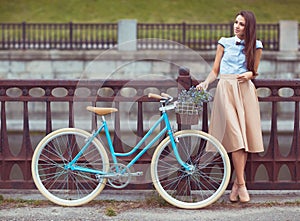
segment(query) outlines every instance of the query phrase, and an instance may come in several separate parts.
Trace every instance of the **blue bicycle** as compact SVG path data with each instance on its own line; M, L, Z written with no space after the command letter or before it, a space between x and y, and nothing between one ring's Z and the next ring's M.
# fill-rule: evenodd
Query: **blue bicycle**
M116 188L123 188L129 183L132 176L140 176L144 173L140 171L131 172L131 168L143 154L161 138L166 136L156 148L151 161L151 178L154 186L163 199L176 207L188 209L194 209L206 207L216 201L224 192L229 182L231 168L228 156L224 148L217 139L202 131L194 130L184 130L175 132L171 127L167 112L176 108L176 102L172 102L173 98L167 94L158 95L149 93L149 97L160 99L160 106L161 116L132 150L126 153L117 153L114 149L105 116L118 110L114 108L103 108L88 106L87 110L101 116L102 122L101 126L91 134L83 130L75 128L65 128L54 131L42 139L36 148L32 160L32 174L34 182L41 193L48 199L57 204L65 206L77 206L82 205L92 200L102 191L106 184ZM148 142L146 146L126 165L119 163L118 159L132 155L140 149L147 139L164 121L164 126L156 136ZM97 137L104 130L110 154L109 158L106 149Z

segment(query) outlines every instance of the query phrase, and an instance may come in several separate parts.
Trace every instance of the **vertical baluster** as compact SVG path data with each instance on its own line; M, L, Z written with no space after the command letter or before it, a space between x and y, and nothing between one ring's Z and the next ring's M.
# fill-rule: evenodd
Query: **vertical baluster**
M98 49L103 49L103 47L102 36L105 31L104 27L106 26L102 27L99 25L95 25L95 41Z
M53 24L51 26L51 31L53 34L52 38L53 40L52 39L53 44L53 48L58 48L57 43L58 45L57 38L57 25Z
M9 145L8 140L7 127L6 118L5 101L1 101L1 132L0 149L0 153L4 158L8 153Z
M97 128L97 116L96 114L92 114L91 124L91 128L92 130L96 130ZM93 87L91 88L89 87L91 92L90 96L93 98L97 98L98 94L97 93L97 88ZM97 105L96 99L92 101L92 106L96 107Z
M141 140L144 134L143 127L143 105L141 101L138 101L138 111L137 118L138 116L137 121L137 143ZM145 145L141 146L144 147L144 146Z
M24 159L25 161L23 166L21 166L21 169L24 177L25 183L31 180L31 159L33 152L30 136L29 120L28 101L24 101L23 120L23 137L22 146L20 154L20 157Z
M38 24L37 26L38 34L38 44L37 48L39 49L43 49L44 45L43 46L42 31L42 24Z
M74 127L74 104L73 100L69 100L69 127L72 128ZM72 88L71 90L71 88L67 91L69 91L68 94L68 96L73 97L74 95L74 89Z
M300 142L300 132L299 125L300 117L299 104L300 102L296 100L295 105L294 124L294 129L292 145L291 150L294 150L289 153L293 155L293 159L295 159L295 163L294 165L295 171L294 169L295 175L291 178L294 179L298 182L300 182ZM299 91L300 93L300 90Z
M22 30L20 34L20 36L21 34L19 43L20 47L23 47L21 48L26 49L26 24L24 21L22 24Z
M0 28L1 36L0 42L3 43L1 45L1 49L5 49L5 45L4 47L5 43L5 31L4 26L5 28L4 24L0 24Z
M51 89L49 87L45 87L47 88L44 88L45 94L44 94L46 102L46 134L49 134L52 130L52 124L51 107L51 101L48 99L51 95Z
M192 80L190 74L190 70L188 68L182 67L179 70L179 75L177 79L177 86L178 92L179 92L184 89L188 90L192 85ZM188 125L183 125L180 123L178 123L178 130L189 129L190 129L190 126Z
M16 24L14 25L13 26L13 33L12 31L13 35L13 43L12 48L15 49L18 42L17 35L16 35L18 27L18 25Z
M123 150L121 138L120 120L120 102L116 101L115 104L115 109L116 107L119 111L115 113L115 118L114 131L113 146L115 147L115 151L118 152L122 152Z
M267 170L269 170L270 179L272 183L276 182L277 180L279 168L280 168L275 161L278 158L276 157L281 157L279 150L278 137L277 117L278 112L277 109L277 101L273 101L272 104L272 111L271 128L271 132L269 145L268 150L270 154L271 152L272 162L272 167L267 167ZM277 96L278 94L278 89L274 89L273 91L273 95Z
M86 31L85 31L87 36L88 37L86 37L88 41L87 40L87 45L90 45L86 48L90 49L94 49L94 25L90 24L89 24Z
M202 131L206 132L207 134L208 132L208 104L206 103L203 104L202 119Z
M73 39L74 41L73 37L74 39L73 32L73 24L71 21L69 24L69 45L70 43L69 49L73 49Z
M88 49L87 45L88 41L87 29L84 29L84 26L81 24L74 24L73 27L73 41L74 49L80 48L81 50L83 47L84 42L85 44L86 49ZM85 25L85 27L88 27L88 25ZM85 37L85 41L84 39Z
M0 163L0 168L1 176L0 187L3 188L12 188L9 176L13 165L12 160L11 160L13 157L10 151L10 145L9 147L7 128L6 118L6 114L5 101L1 101L1 129L0 158L1 162ZM5 89L4 92L5 94Z
M65 36L64 35L62 30L64 26L62 24L58 24L58 27L57 34L58 32L57 39L59 49L66 49L66 45L62 44L65 42L66 43L63 39L68 38Z
M49 134L52 130L52 123L51 108L51 103L50 101L46 101L46 134Z
M91 129L92 131L97 129L97 115L96 114L92 114L92 117L91 122L92 120L91 125ZM96 102L93 101L92 104L92 106L96 107Z
M43 42L43 45L44 49L49 49L49 48L48 44L49 40L47 37L47 30L48 28L47 24L42 24L42 34L43 38L42 36L43 40L42 38Z
M181 26L182 26L182 40L181 44L186 45L187 45L187 30L186 32L187 26L186 28L187 25L184 21Z
M205 36L209 39L208 41L208 47L211 47L211 45L215 44L215 37L218 30L218 27L216 25L210 24L209 27L210 25L209 29L209 33L208 36ZM203 49L205 49L207 46L206 44Z

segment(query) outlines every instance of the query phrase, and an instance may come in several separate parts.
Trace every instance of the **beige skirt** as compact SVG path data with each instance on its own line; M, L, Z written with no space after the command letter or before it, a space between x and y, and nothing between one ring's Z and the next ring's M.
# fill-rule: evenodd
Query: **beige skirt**
M245 149L246 152L264 152L262 137L259 105L257 97L256 89L251 80L243 83L239 83L236 78L237 75L233 74L224 74L220 76L214 99L210 124L209 131L210 134L218 139L224 146L227 152L233 152L240 149Z

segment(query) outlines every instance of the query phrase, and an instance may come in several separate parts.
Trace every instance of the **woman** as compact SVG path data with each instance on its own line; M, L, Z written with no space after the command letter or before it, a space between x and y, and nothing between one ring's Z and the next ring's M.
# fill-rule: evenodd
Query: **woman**
M231 202L248 202L250 199L245 183L244 172L248 153L255 153L263 151L263 146L260 122L260 113L256 90L251 80L257 76L257 71L261 56L263 47L261 41L256 40L256 20L254 14L249 11L242 11L236 15L234 26L234 37L226 38L221 38L218 43L214 64L212 69L205 81L195 87L199 88L207 89L209 84L215 80L220 73L220 79L216 90L212 112L209 133L217 138L223 145L228 153L232 153L232 161L236 176L229 198Z

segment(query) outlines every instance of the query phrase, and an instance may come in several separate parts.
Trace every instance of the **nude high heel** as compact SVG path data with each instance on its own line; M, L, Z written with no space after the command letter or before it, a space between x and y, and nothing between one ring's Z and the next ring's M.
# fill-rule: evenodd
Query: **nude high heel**
M237 184L238 186L238 195L240 202L245 203L249 202L250 201L250 197L247 189L245 183L241 184Z
M238 200L238 194L239 196L238 191L239 187L237 183L235 182L237 181L234 181L231 192L230 191L229 200L232 202L237 202Z

